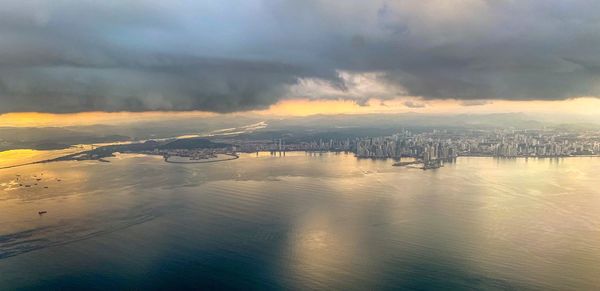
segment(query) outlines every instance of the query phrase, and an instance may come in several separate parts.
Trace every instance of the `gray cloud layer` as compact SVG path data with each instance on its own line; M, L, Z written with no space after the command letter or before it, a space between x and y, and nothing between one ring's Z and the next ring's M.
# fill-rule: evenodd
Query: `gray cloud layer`
M56 112L100 111L189 110L193 109L226 112L263 108L288 95L288 89L304 78L328 82L343 91L346 86L337 71L357 73L377 72L380 81L406 90L382 95L383 99L402 94L421 96L427 99L455 98L465 100L500 99L561 99L580 96L599 96L600 48L600 2L581 0L461 0L345 1L303 0L177 1L87 1L49 0L25 1L7 0L0 7L0 112L29 111ZM349 98L363 100L349 93Z

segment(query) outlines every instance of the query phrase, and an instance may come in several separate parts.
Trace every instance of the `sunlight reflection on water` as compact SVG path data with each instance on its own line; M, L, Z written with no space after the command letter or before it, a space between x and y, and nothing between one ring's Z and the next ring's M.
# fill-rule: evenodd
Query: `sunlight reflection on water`
M491 158L462 158L442 168L429 171L391 166L392 161L358 160L351 155L327 153L321 154L289 153L283 156L243 154L238 160L205 164L168 164L159 157L137 155L118 155L109 162L64 162L34 165L0 171L0 289L27 288L154 288L203 287L282 289L390 289L399 287L429 289L447 288L456 289L596 289L600 284L596 275L600 272L600 193L596 186L600 159L588 158L498 160ZM20 182L39 184L28 188L16 186L17 174Z

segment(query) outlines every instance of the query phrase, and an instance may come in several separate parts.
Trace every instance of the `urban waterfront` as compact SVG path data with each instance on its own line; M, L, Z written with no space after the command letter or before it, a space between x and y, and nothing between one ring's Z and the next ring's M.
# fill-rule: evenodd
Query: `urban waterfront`
M108 158L110 163L91 161L69 161L32 165L0 171L0 289L168 289L187 288L276 289L502 289L588 290L600 288L600 192L597 188L597 174L600 170L600 158L592 157L499 159L490 157L461 157L441 168L428 171L407 167L392 167L393 160L356 159L355 154L287 152L285 156L266 153L241 154L239 159L219 163L189 164L163 163L163 157L131 154ZM23 188L16 185L16 177L39 180L40 187Z

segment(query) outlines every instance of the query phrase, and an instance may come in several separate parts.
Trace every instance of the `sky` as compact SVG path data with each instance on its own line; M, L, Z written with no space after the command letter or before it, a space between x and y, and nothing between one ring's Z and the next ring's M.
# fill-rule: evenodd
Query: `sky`
M0 9L0 125L33 124L102 122L169 115L199 115L243 113L300 116L314 114L420 112L424 113L561 112L572 114L597 114L600 70L600 2L588 0L398 0L394 1L248 0L215 1L85 0L4 0Z

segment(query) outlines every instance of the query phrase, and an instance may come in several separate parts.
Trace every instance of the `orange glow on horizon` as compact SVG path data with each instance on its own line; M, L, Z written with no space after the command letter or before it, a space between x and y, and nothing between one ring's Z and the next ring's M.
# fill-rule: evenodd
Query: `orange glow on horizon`
M218 115L214 113L197 111L183 112L159 112L154 111L150 112L88 112L60 114L32 112L14 113L9 113L0 115L0 127L42 127L65 126L91 125L96 124L119 124L134 123L138 121L163 120L174 119L182 117L208 117Z
M356 113L360 111L360 106L354 102L349 100L319 100L297 99L287 100L281 101L271 106L269 109L260 111L255 111L255 113L267 115L288 116L306 116L318 114L343 114Z
M522 101L492 100L484 102L473 102L469 104L455 100L425 100L418 98L401 98L385 101L374 99L362 106L351 100L333 100L289 99L283 100L271 106L267 109L247 112L231 113L230 116L239 116L250 115L283 117L288 116L306 116L318 114L328 115L341 114L372 114L405 113L410 112L428 114L481 114L515 112L531 113L596 115L600 113L600 99L591 97L585 97L558 101ZM174 112L89 112L62 114L28 112L22 113L9 113L0 115L0 127L34 127L71 126L101 124L121 124L134 123L140 121L149 121L172 120L190 118L202 118L227 115L200 111Z
M600 114L600 98L586 97L555 101L543 101L539 100L529 101L494 100L468 102L456 100L424 100L420 98L400 98L389 100L372 99L366 105L362 106L350 100L317 100L303 99L285 100L273 105L269 109L255 112L259 114L283 116L306 116L318 114L371 114L375 113L382 114L405 113L410 112L428 114L475 114L508 113L520 112L525 113L543 113L552 114L556 113L571 114L581 114L585 115Z

